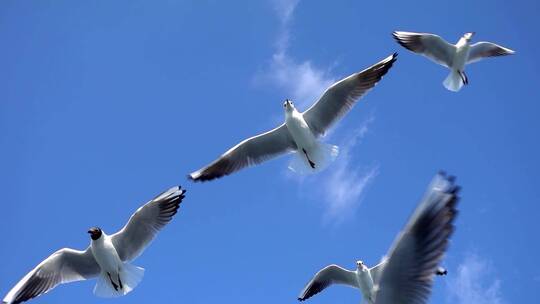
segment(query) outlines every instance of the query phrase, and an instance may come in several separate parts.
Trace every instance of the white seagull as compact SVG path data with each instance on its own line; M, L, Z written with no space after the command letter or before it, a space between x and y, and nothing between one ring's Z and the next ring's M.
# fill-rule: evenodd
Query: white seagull
M91 238L90 246L84 252L68 248L58 250L42 262L19 281L8 293L3 300L3 304L11 304L22 303L47 292L60 284L98 277L94 290L94 295L102 297L117 297L127 294L137 286L144 274L144 269L128 263L140 255L163 227L171 221L184 197L185 191L179 187L173 187L155 198L137 210L122 229L113 235L106 235L100 228L94 227L88 231Z
M398 31L394 31L393 36L399 44L411 51L422 55L441 65L450 69L451 71L447 78L444 80L443 84L448 90L456 92L460 90L464 84L468 85L468 79L464 71L465 65L476 62L486 57L510 55L516 53L512 50L490 42L479 42L470 44L474 32L464 34L455 45L449 43L437 35L426 33L421 33Z
M446 270L437 266L442 259L448 245L448 240L454 229L453 222L457 213L456 207L458 196L459 187L455 186L453 178L440 173L434 178L425 195L406 225L397 237L385 258L376 266L369 268L361 261L356 262L357 270L351 271L336 265L328 266L319 271L303 290L298 298L301 302L320 292L332 284L343 284L360 290L366 302L370 304L395 304L426 303L429 296L434 275L446 275Z
M205 167L192 173L188 177L194 181L206 181L228 175L245 167L259 163L287 152L298 152L296 157L288 168L301 173L317 171L323 169L327 163L333 160L337 156L338 150L336 146L324 144L319 141L318 137L323 136L327 130L353 107L358 99L376 85L392 66L396 59L397 54L393 54L372 66L362 71L351 75L337 82L328 88L315 104L303 112L298 112L292 101L286 100L283 104L285 115L285 122L278 127L265 133L246 139L227 151L216 160Z

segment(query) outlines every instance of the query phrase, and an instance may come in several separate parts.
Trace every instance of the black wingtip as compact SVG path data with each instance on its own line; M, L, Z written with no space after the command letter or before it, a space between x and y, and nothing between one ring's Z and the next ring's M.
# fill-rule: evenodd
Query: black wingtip
M407 45L407 44L403 37L401 37L398 33L398 31L394 31L393 33L392 31L392 36L397 43L406 49L407 49L414 52L414 50L410 47L412 46Z
M180 196L184 197L186 192L187 192L187 190L182 188L181 186L178 186L178 190L181 192L180 195Z

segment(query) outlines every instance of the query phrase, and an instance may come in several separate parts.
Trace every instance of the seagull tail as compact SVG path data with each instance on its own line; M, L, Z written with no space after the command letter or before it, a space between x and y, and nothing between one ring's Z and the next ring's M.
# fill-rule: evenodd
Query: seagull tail
M339 147L334 145L322 143L318 143L317 146L306 151L309 157L309 161L303 151L297 151L294 155L288 167L293 172L300 174L306 174L319 172L325 169L330 163L334 161L339 153Z
M94 294L99 297L108 298L119 297L125 295L131 291L141 282L144 275L144 268L135 266L128 263L124 263L119 274L110 276L107 272L103 271L98 278L97 282L94 289ZM115 286L111 281L111 276L114 282ZM121 283L117 280L119 276Z
M462 87L464 83L463 80L458 71L455 71L453 69L444 81L443 84L448 90L455 92L458 92Z
M123 280L123 287L125 291L125 295L131 291L142 281L144 274L145 269L137 266L132 265L128 263L124 263L122 268L120 272L120 275Z

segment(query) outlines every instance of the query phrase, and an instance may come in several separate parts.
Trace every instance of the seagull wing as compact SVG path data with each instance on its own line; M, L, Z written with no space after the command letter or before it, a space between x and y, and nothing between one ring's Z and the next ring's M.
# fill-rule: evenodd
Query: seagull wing
M384 267L387 263L388 259L387 261L386 256L380 263L373 267L368 270L370 270L370 274L374 283L374 285L378 286L381 276L382 272L383 274ZM440 267L437 267L434 273L435 275L442 276L447 274L447 270L445 268L438 266Z
M122 261L130 261L139 256L154 238L159 231L172 220L173 216L176 214L180 204L185 196L186 191L177 186L164 192L141 207L131 216L127 224L119 231L111 236L111 240L119 256Z
M447 42L439 36L437 35L426 33L421 33L396 31L393 32L393 36L398 43L410 51L420 54L443 66L448 67L452 66L453 58L455 54L456 50L455 46Z
M439 174L434 179L422 201L413 214L405 228L399 235L389 251L387 264L383 267L375 300L375 304L403 303L407 304L411 303L418 304L427 302L431 289L433 277L448 245L448 240L454 229L453 222L457 214L456 206L458 198L459 187L454 185L454 178Z
M387 260L385 257L380 263L373 267L368 270L370 270L370 274L372 278L374 285L378 285L383 270L385 265L387 264Z
M317 135L323 135L329 127L350 110L355 105L356 101L376 85L388 71L396 60L398 54L394 54L386 58L372 66L360 72L351 75L337 82L328 88L316 103L303 113L303 116L313 133Z
M301 293L298 297L298 300L303 301L307 299L320 292L329 286L333 284L340 284L347 285L354 288L358 288L357 280L355 272L344 269L337 265L329 265L318 272L314 277L305 287Z
M467 64L476 62L482 59L487 57L502 56L510 55L515 53L515 51L490 42L478 42L471 45L468 57Z
M206 181L228 175L241 169L253 165L258 164L266 160L270 159L288 151L296 149L296 145L285 124L282 125L268 132L246 139L227 151L216 160L207 166L190 174L189 178L194 181Z
M21 303L31 299L47 292L60 284L92 278L97 276L100 272L100 268L93 256L89 247L84 251L79 251L67 248L64 248L54 253L42 262L24 277L11 289L3 300L3 303L12 304Z

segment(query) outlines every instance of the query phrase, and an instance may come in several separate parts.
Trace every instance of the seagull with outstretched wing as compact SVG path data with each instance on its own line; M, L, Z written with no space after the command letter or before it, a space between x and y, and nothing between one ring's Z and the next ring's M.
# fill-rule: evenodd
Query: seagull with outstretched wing
M61 249L54 253L42 262L19 281L8 293L1 303L8 304L15 304L24 302L41 295L49 291L60 284L89 279L99 278L94 289L94 294L101 297L117 297L127 294L137 286L144 274L144 269L128 263L141 254L161 229L171 221L184 197L186 191L178 187L172 187L138 209L131 217L126 225L118 232L110 236L105 234L100 228L94 227L88 230L91 238L90 246L83 251L66 248Z
M456 44L450 44L438 35L427 33L421 33L398 31L392 33L394 38L400 45L413 52L420 54L437 63L450 69L451 72L443 83L446 88L451 91L459 91L465 83L466 86L469 82L464 70L467 64L473 63L485 58L489 57L510 55L516 53L512 50L490 42L479 42L472 44L470 42L474 33L465 33Z
M318 138L323 134L355 105L356 101L376 85L392 66L396 59L397 54L393 54L372 66L362 71L351 75L335 83L326 90L317 102L304 112L298 112L292 101L287 99L283 104L285 115L285 122L278 127L265 133L246 139L227 151L216 160L208 165L190 174L189 178L194 181L206 181L228 175L246 167L260 163L288 152L296 152L296 157L288 168L300 173L318 171L322 169L337 156L338 150L336 146L321 143Z
M454 230L453 222L457 214L456 205L458 201L458 195L459 187L454 184L454 178L441 173L435 176L422 200L404 228L398 235L386 257L376 266L369 268L361 261L356 261L356 270L348 270L336 265L330 265L319 271L300 293L297 300L304 301L333 284L346 285L360 290L365 300L370 304L417 304L426 303L430 294L433 279L434 275L446 275L447 271L439 265L448 246L449 238Z

